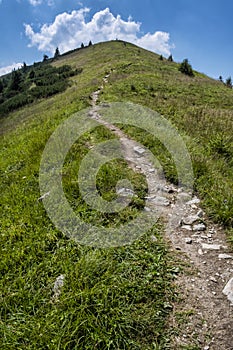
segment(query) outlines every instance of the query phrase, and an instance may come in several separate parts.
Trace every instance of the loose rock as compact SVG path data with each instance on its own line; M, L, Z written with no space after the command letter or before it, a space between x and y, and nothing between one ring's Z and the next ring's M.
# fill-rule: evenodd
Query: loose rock
M138 146L135 146L134 149L135 153L139 154L137 155L142 155L146 152L145 149Z
M201 246L202 244L202 249L205 250L219 250L221 249L221 245L213 244L202 243Z
M181 228L182 229L189 231L192 231L192 229L191 225L182 225Z
M185 225L191 225L195 222L201 219L197 216L189 216L185 218L182 219L184 220L182 220Z
M226 295L228 300L233 304L233 278L231 278L223 290L223 294Z
M168 206L170 205L170 201L166 198L164 197L160 197L158 196L152 199L155 204L161 206Z
M222 253L224 254L219 254L218 257L220 259L233 259L233 256L226 254Z
M130 197L134 196L134 194L133 190L126 188L121 188L117 190L117 194L123 197Z
M193 226L193 231L204 231L206 228L205 224L201 223L202 224L197 224Z
M200 203L200 199L196 197L194 197L194 198L186 203L189 205L196 204Z

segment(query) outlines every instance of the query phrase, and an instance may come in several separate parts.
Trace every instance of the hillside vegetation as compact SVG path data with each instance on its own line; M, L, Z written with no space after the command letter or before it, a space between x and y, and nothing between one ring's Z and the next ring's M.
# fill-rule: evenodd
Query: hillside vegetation
M1 255L0 272L2 277L0 286L2 303L0 323L1 332L0 349L169 349L169 334L165 327L172 302L176 296L172 281L179 271L163 240L163 227L160 222L131 246L107 249L96 249L82 246L66 237L53 226L40 200L39 179L40 159L47 140L59 124L74 113L90 106L90 94L102 84L102 78L110 72L109 83L105 85L100 96L101 101L132 101L157 111L174 124L186 143L192 158L195 176L195 190L202 199L204 208L213 220L225 226L229 239L233 241L232 223L233 210L233 91L223 84L197 72L191 77L182 74L177 63L159 59L157 55L127 43L116 41L95 45L61 56L51 64L54 69L70 65L71 71L80 73L71 75L63 90L52 96L42 95L14 112L5 111L0 121L1 131ZM72 207L85 221L105 226L116 226L136 216L142 209L147 188L144 177L131 171L125 162L116 160L103 167L97 179L100 191L106 199L113 199L116 182L125 177L131 179L138 197L118 216L102 214L90 209L81 197L76 180L80 162L91 147L100 142L115 137L105 127L101 126L79 138L69 152L64 165L63 182L65 192ZM157 140L143 130L122 126L127 133L150 149L162 163L167 180L177 183L177 174L171 156ZM53 284L59 275L65 275L65 283L58 301L53 300ZM36 86L29 85L28 94Z

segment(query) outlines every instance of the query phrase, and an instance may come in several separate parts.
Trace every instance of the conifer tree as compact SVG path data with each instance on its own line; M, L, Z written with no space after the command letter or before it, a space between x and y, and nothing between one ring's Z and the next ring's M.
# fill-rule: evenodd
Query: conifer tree
M54 56L55 59L59 57L60 56L60 52L58 46L55 51Z
M231 77L229 77L226 79L226 83L225 83L227 87L232 88L232 81Z

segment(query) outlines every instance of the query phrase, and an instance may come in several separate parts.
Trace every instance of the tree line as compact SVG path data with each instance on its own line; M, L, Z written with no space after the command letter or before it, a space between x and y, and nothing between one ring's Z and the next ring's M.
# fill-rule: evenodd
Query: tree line
M60 92L64 91L68 86L68 78L81 73L83 69L72 69L72 66L66 65L57 68L45 61L42 62L35 63L31 66L27 66L25 62L22 67L17 70L14 69L11 73L4 76L0 81L0 115L4 115L27 104L31 103L40 98L46 98Z

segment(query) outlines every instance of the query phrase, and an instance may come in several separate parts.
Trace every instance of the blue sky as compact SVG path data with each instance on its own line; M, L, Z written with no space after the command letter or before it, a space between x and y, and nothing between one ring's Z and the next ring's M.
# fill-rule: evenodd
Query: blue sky
M83 41L86 45L91 39L93 43L118 38L133 42L138 45L166 56L171 52L176 62L188 58L193 68L217 79L221 74L225 80L229 76L233 76L233 27L232 23L233 5L233 0L165 0L85 0L81 1L73 0L0 0L0 26L1 30L0 43L0 75L23 62L28 64L42 60L44 53L52 57L57 45L62 53L63 52L80 46Z

